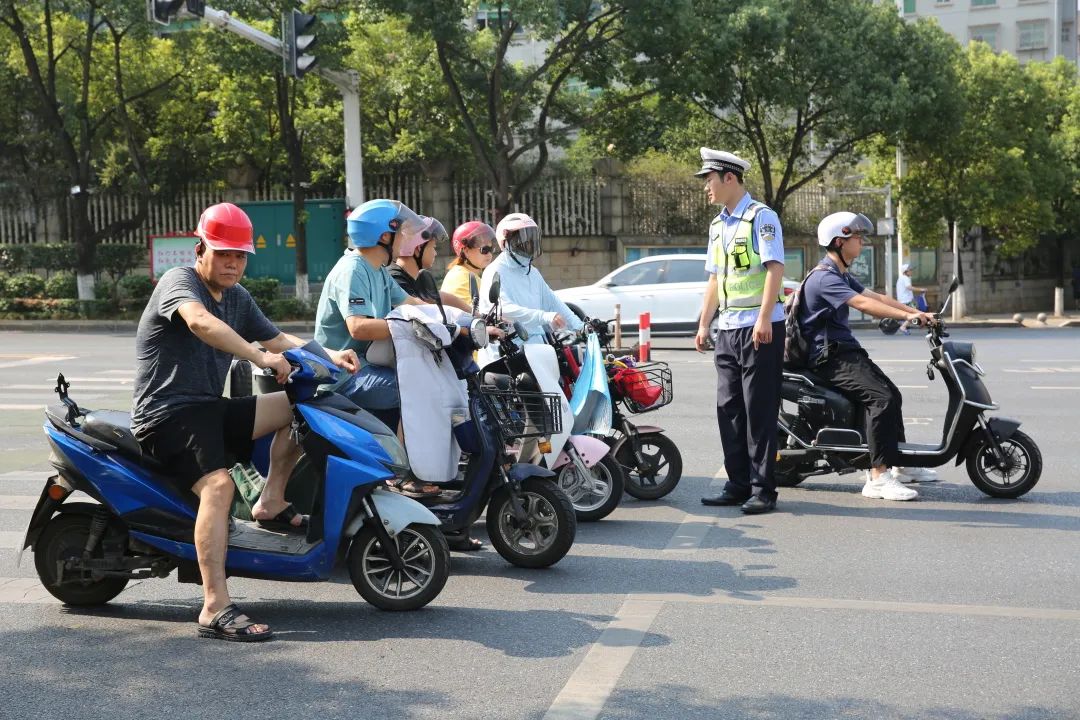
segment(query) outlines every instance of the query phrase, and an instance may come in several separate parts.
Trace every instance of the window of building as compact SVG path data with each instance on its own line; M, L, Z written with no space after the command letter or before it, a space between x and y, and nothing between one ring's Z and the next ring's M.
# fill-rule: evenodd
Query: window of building
M998 49L998 25L985 25L983 26L974 26L969 28L969 41L974 42L979 41L984 42L994 50Z
M971 8L985 7L989 7L996 6L998 0L971 0Z
M916 14L916 0L904 0L903 9L905 14Z
M1018 36L1017 49L1021 51L1044 49L1048 46L1047 29L1047 23L1044 19L1036 21L1026 21L1017 23L1017 31Z
M1061 45L1064 47L1069 47L1073 41L1073 21L1063 21L1061 28Z

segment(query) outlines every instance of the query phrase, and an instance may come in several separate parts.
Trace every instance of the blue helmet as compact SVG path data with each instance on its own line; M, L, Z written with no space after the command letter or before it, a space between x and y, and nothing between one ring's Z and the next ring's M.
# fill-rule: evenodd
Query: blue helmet
M347 232L351 246L358 248L374 247L382 244L390 254L392 243L388 245L380 242L383 233L389 232L395 234L404 231L406 235L418 234L423 228L423 222L417 214L399 201L384 199L376 199L365 202L356 208L349 214L347 222Z

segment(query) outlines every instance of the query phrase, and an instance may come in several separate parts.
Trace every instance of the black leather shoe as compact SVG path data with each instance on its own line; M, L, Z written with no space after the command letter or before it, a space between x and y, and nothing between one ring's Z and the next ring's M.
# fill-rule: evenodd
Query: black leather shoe
M768 500L764 499L758 496L754 496L747 500L742 504L741 509L744 514L762 514L770 512L776 508L776 499Z
M742 505L747 502L747 498L736 496L725 492L718 495L703 497L701 499L702 504L712 506L731 506Z

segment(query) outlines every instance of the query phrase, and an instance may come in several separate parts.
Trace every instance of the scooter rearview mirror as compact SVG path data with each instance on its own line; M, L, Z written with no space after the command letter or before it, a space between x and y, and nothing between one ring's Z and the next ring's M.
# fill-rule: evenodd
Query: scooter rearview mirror
M437 305L439 309L444 323L448 320L442 302L441 295L432 274L426 270L421 269L416 279L418 290L422 299Z
M499 273L496 272L493 277L489 292L488 301L493 305L499 301L501 290L501 279Z
M515 321L513 325L515 333L518 338L524 342L528 340L530 336L528 332L520 322Z

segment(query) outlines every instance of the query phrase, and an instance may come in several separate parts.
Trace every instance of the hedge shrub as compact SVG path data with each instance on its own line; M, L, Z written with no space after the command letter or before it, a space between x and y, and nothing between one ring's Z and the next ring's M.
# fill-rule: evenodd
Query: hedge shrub
M5 282L5 295L10 298L39 298L43 296L45 292L45 280L39 276L33 273L23 273L10 277Z
M78 295L76 276L69 272L59 272L48 279L45 283L45 297L53 299L77 299Z
M277 278L245 278L241 284L251 295L259 307L265 310L270 304L278 299L278 294L280 282Z

